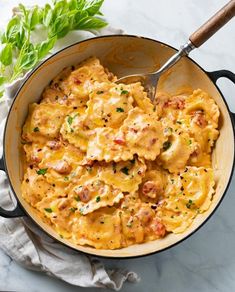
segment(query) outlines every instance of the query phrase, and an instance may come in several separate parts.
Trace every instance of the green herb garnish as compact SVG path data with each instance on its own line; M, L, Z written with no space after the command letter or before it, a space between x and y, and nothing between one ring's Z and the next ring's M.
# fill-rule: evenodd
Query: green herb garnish
M116 112L124 112L124 109L119 107L117 109L116 107Z
M47 171L47 168L43 168L45 169L39 169L37 172L38 175L45 175Z
M72 207L68 210L72 211L70 212L74 212L78 209L76 207Z
M39 127L36 127L32 130L35 132L39 132Z
M180 121L175 121L177 122L175 123L182 124L182 122Z
M187 208L190 209L192 205L193 204L194 204L192 200L190 199L186 205Z
M97 203L100 202L101 199L99 195L98 197L97 195L96 200Z
M121 90L121 95L124 95L130 93L126 90Z
M77 202L81 201L80 197L78 196L74 197L74 198Z
M105 92L103 91L97 91L96 94L99 94L97 95L102 94Z
M119 170L125 174L125 175L129 175L129 169L126 167L123 168Z
M69 179L68 175L67 177L66 175L64 178L64 181L68 181Z
M68 116L67 120L69 125L71 125L73 121L73 117L69 116Z
M167 141L163 143L163 150L165 151L169 149L171 147L172 143L169 141Z
M49 213L52 213L53 212L51 208L44 208L45 211Z

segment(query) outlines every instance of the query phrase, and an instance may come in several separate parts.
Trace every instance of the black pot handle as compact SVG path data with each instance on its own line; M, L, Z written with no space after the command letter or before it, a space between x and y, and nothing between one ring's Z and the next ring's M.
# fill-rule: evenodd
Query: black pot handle
M217 70L219 71L207 72L207 73L212 81L215 83L216 83L216 81L220 78L225 77L223 78L228 78L229 80L235 84L235 74L232 72L228 70ZM235 123L235 113L231 112L230 112L232 119L233 117L234 125Z
M0 216L7 218L12 218L26 216L26 215L22 209L20 207L18 201L17 204L14 210L6 210L1 207L0 208ZM0 170L5 171L5 166L3 158L3 156L0 160Z

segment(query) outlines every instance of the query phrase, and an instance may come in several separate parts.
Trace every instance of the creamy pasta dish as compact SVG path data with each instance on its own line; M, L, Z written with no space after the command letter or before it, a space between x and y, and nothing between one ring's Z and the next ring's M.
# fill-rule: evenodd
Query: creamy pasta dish
M182 233L191 225L194 219L209 208L213 197L215 185L211 163L211 157L213 146L219 134L218 127L219 110L214 100L207 93L200 89L172 95L165 92L158 92L155 106L151 103L140 83L127 84L117 84L115 76L102 66L97 58L90 58L81 64L64 69L44 90L40 102L31 104L22 134L24 154L24 176L22 184L22 193L24 198L35 210L47 224L51 225L60 236L78 245L88 245L98 249L116 249L165 237L170 233Z

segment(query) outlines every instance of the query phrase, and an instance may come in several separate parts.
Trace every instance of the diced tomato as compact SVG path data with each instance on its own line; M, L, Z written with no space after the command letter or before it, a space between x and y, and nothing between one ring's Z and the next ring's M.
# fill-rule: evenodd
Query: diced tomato
M78 85L79 85L83 82L82 81L75 77L73 79L75 84Z
M126 143L124 139L122 138L115 138L114 141L115 143L121 145L125 145Z

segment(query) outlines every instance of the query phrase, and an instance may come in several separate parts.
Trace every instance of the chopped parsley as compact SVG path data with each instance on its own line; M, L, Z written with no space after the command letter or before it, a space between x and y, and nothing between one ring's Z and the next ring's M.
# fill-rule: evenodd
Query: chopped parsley
M47 171L47 168L43 168L45 169L39 169L37 172L38 175L45 175Z
M53 212L51 208L44 208L45 211L49 213L52 213Z
M126 167L122 168L119 170L125 174L125 175L129 175L129 169Z
M100 198L101 200L100 196L97 196L96 199L97 204L99 201L100 203Z
M72 211L70 212L74 212L78 209L76 207L72 207L68 210Z
M73 121L73 118L70 116L68 116L67 120L69 125L71 125Z
M103 94L105 92L103 91L98 91L95 93L99 94Z
M67 177L66 175L64 178L64 181L68 181L69 179L68 175Z
M84 209L82 208L80 208L79 211L81 215L83 215Z
M77 202L81 201L80 197L78 196L74 197L74 198Z
M127 94L130 93L126 90L121 90L121 95Z
M180 121L175 121L177 122L175 123L182 124L182 122Z
M118 107L117 109L116 107L116 112L124 112L124 109L120 107Z
M169 141L167 141L163 143L163 150L165 151L169 149L171 147L172 143Z
M193 203L194 202L190 199L186 205L187 208L190 209Z
M190 138L188 141L188 145L191 145L192 144L192 140Z
M39 127L36 127L32 130L35 132L39 132Z

